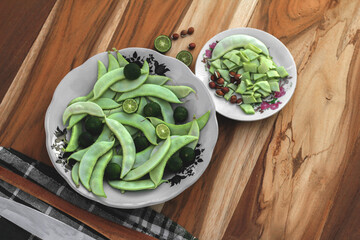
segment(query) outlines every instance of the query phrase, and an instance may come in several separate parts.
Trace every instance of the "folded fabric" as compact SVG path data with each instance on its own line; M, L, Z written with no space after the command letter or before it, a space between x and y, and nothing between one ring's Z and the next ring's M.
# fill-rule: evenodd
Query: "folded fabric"
M105 206L86 198L75 192L57 172L55 169L40 162L34 160L12 149L7 149L0 146L0 165L25 178L36 183L65 200L70 202L78 207L86 210L94 214L129 228L131 228L159 239L196 239L182 227L175 222L148 207L136 209L119 209ZM78 230L83 232L96 239L106 239L106 238L76 219L38 199L4 181L0 180L0 196L13 199L13 200L38 210L67 224ZM30 239L26 235L30 233L22 231L16 231L21 235L17 238L12 239ZM11 223L1 217L0 225L5 224L11 228ZM3 239L2 234L0 230L0 239ZM15 230L18 226L12 226Z

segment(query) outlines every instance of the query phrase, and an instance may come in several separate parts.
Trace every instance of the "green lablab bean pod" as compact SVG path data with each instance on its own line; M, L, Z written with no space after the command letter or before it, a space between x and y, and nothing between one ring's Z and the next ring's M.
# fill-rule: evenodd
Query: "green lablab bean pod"
M80 162L79 170L79 174L80 180L83 185L87 190L91 191L90 184L90 180L93 170L98 159L107 152L113 147L115 141L110 142L106 141L102 141L92 144L83 156Z
M85 113L90 115L100 117L104 117L104 114L100 106L92 102L79 102L75 103L66 108L63 115L63 124L65 125L70 116L77 114L81 114Z
M184 136L172 136L171 139L171 144L167 152L163 157L161 161L159 162L157 166L150 171L150 177L153 182L157 187L159 185L163 176L164 170L166 166L166 164L168 160L172 155L183 147L192 142L198 139L198 137L186 135Z
M114 134L119 141L120 142L123 154L123 158L120 178L124 178L125 175L131 170L135 160L136 151L134 142L131 136L124 126L119 122L115 120L107 118L105 118L106 125L107 125Z

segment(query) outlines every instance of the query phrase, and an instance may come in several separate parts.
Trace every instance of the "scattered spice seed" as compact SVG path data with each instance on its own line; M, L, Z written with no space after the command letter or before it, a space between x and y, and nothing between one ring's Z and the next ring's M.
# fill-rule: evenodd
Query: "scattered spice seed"
M217 81L217 83L221 85L224 84L224 79L223 78L219 78Z
M194 43L190 43L188 47L190 50L194 49L196 46L196 44Z
M209 82L209 87L212 89L216 88L216 86L215 82Z
M194 30L194 28L192 27L190 27L187 32L189 35L193 34Z
M236 103L238 104L242 103L242 99L240 98L238 99L237 99Z
M180 34L182 36L180 37L185 37L187 35L187 31L186 30L182 30Z
M173 40L177 40L179 38L179 34L175 33L173 34L171 35L173 36L171 36Z
M222 86L221 91L225 94L229 92L229 88L227 87L223 87Z
M236 95L232 95L230 98L230 102L232 103L236 103L237 99Z
M211 75L210 79L213 81L216 81L216 76L215 75Z
M241 78L241 74L237 74L234 76L235 80L239 80Z
M230 70L229 75L231 77L233 77L237 74L235 72L231 71Z
M225 94L219 89L217 91L216 89L216 94L222 96Z

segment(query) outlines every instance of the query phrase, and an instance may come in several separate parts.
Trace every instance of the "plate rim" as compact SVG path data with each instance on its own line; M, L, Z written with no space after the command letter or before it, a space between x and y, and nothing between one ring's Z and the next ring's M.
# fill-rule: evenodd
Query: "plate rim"
M177 59L172 57L161 54L149 48L133 47L129 47L110 52L135 51L143 51L148 52L145 54L153 54L159 60L164 59L164 62L171 61L182 66L183 69L193 76L193 78L197 80L203 89L205 93L209 98L210 105L209 109L211 110L209 118L214 118L215 129L211 131L215 133L215 140L212 145L207 147L209 152L210 158L208 162L204 161L204 167L197 170L191 181L185 182L181 190L172 192L163 199L158 199L158 198L142 202L135 205L131 203L120 203L120 205L110 203L98 200L101 199L94 195L89 196L78 189L67 176L64 172L60 170L52 156L51 142L52 132L49 125L51 110L53 109L57 93L64 83L64 79L66 79L71 72L80 70L88 62L93 58L97 59L101 55L108 52L103 52L93 55L76 68L70 70L61 80L55 89L51 100L46 111L44 122L45 138L46 147L48 155L55 169L74 191L88 199L97 202L106 206L123 209L133 209L155 205L164 203L176 197L198 181L210 164L213 154L214 149L218 139L218 132L219 132L217 119L215 105L209 93L201 82L201 80L183 63Z
M250 117L246 118L242 118L242 116L236 117L230 116L225 113L219 111L220 107L216 105L216 102L214 102L216 112L225 117L233 120L247 122L257 121L265 119L270 117L274 115L284 108L290 101L295 91L297 83L297 70L296 63L291 53L287 47L277 38L271 34L265 31L259 29L248 27L241 27L237 28L232 28L218 33L209 39L204 45L201 49L197 57L195 65L195 74L201 81L205 86L209 93L210 91L200 76L199 77L200 68L203 67L204 63L202 63L202 57L205 52L210 44L214 42L219 35L225 34L225 35L222 39L229 36L237 34L241 34L248 35L247 33L244 33L244 31L248 31L257 33L265 35L265 36L273 39L280 45L284 48L286 52L290 57L291 66L294 67L295 76L291 76L291 80L293 84L292 90L288 96L288 100L276 109L272 110L271 114L267 115L259 115L259 117L252 119L254 118L250 118L256 115L244 115ZM233 34L226 35L231 32ZM214 98L211 96L212 100Z

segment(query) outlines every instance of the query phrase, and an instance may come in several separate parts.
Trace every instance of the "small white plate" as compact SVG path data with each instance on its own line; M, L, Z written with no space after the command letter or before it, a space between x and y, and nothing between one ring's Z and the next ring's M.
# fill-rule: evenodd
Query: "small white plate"
M73 98L86 95L92 89L97 78L97 61L101 60L107 67L108 63L108 57L106 52L98 54L92 57L80 66L69 72L59 84L54 93L52 101L49 106L45 118L46 145L49 156L55 168L74 190L80 194L88 198L108 206L122 208L137 208L162 203L171 199L178 195L197 181L210 163L211 158L218 136L218 127L214 103L205 87L186 65L174 58L165 56L149 49L141 48L128 48L120 50L120 53L131 62L137 62L142 64L145 59L149 64L150 70L150 74L164 74L172 79L166 84L173 85L185 85L194 89L197 94L191 94L181 100L185 103L181 104L188 109L189 116L188 119L189 122L194 114L199 117L208 111L211 111L208 123L200 132L199 145L196 150L196 158L194 163L186 168L183 172L175 174L168 174L163 177L171 182L164 183L154 190L146 190L134 192L125 192L123 195L119 190L112 188L104 181L104 188L107 198L98 197L85 189L82 185L77 188L71 178L71 172L64 159L60 150L64 146L63 138L66 136L69 140L69 133L64 133L65 126L62 123L62 115L67 105Z
M297 74L296 65L290 52L282 42L272 35L266 32L257 29L249 28L236 28L227 30L216 35L205 44L198 55L195 67L195 74L203 83L208 90L215 104L216 111L222 115L231 119L242 121L251 121L260 120L271 116L281 110L290 100L295 90L297 79ZM255 114L251 115L248 115L243 112L238 105L232 104L224 99L216 96L215 94L215 90L210 88L208 84L210 75L205 62L206 54L209 54L210 46L226 37L238 34L245 34L256 38L263 42L268 47L270 55L278 66L284 66L289 73L289 77L280 81L281 91L274 97L278 96L275 103L263 104L255 107Z

